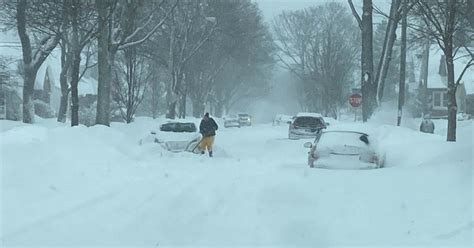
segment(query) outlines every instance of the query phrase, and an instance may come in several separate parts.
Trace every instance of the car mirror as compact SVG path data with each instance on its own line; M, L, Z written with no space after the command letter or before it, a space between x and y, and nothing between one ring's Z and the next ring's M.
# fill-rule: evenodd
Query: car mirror
M327 122L326 121L325 125L328 126L331 124Z
M287 123L289 126L292 122L291 121L287 121Z
M153 135L156 135L156 132L154 131L149 132Z
M310 142L306 142L305 144L304 142L304 147L307 148L312 148L312 143Z

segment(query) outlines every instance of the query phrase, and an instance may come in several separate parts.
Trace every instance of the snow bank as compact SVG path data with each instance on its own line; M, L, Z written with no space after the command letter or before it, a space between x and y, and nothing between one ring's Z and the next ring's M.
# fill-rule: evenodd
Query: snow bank
M463 123L458 130L458 143L446 143L444 134L424 134L407 127L397 127L372 120L370 124L334 123L328 129L347 129L367 132L376 142L377 147L386 154L387 168L376 170L331 170L309 169L306 163L307 150L302 146L307 140L288 140L286 126L256 125L251 127L219 129L216 139L215 159L188 153L171 153L154 144L138 145L139 140L166 119L137 118L133 124L113 123L110 128L102 126L72 128L65 124L58 124L53 120L38 120L37 124L27 125L16 122L1 121L1 205L2 219L1 242L3 246L155 246L322 246L346 245L367 246L471 246L473 230L472 180L473 170L472 121Z

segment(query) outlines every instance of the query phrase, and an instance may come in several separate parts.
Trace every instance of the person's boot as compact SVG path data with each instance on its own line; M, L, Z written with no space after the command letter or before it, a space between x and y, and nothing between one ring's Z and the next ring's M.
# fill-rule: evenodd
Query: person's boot
M205 153L205 151L203 149L201 152L201 155L204 155Z
M213 152L211 151L209 151L209 157L213 157Z

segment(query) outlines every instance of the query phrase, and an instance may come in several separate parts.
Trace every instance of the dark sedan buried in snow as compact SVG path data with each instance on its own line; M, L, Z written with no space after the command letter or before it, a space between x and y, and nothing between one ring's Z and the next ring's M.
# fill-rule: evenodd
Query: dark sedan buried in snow
M311 168L344 169L373 169L383 167L384 161L384 156L377 153L370 140L368 134L360 132L348 131L324 131L315 139L314 143L308 142L303 145L307 148L311 148L308 154L308 164Z

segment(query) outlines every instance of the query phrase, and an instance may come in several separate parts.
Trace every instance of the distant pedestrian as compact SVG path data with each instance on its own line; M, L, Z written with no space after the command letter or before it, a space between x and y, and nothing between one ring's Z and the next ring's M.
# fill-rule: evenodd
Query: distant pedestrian
M429 115L424 115L423 120L420 126L420 131L426 133L434 133L435 126L434 125L433 121L431 120Z
M209 155L211 158L213 155L213 146L214 140L218 126L214 119L209 116L209 113L206 113L201 121L200 126L200 133L201 133L203 137L199 145L200 151L201 149L201 154L204 154L207 148Z

